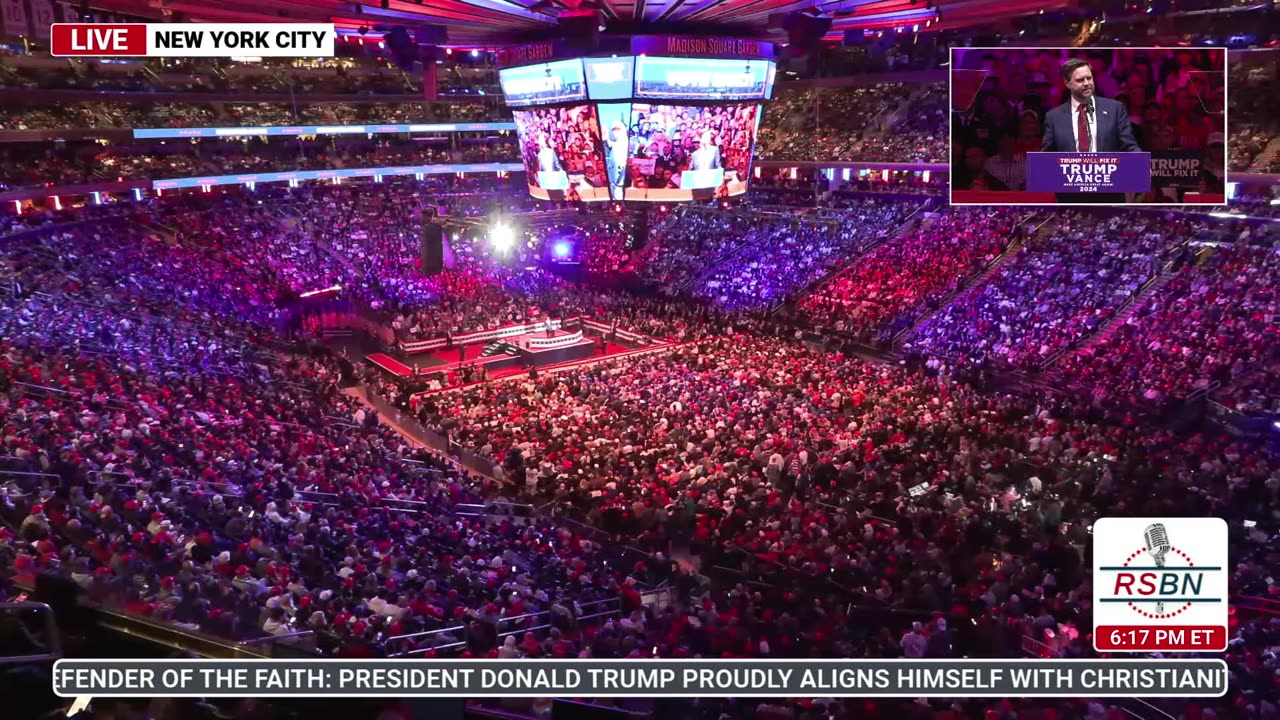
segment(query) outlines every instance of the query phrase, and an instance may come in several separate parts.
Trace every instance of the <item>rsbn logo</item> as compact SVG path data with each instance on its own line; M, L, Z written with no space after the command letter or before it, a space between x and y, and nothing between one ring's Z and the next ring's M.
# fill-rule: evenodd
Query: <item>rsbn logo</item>
M1115 573L1111 598L1105 598L1102 602L1124 602L1140 615L1149 619L1172 618L1184 612L1196 603L1222 603L1225 599L1203 595L1206 573L1224 571L1220 566L1197 566L1193 558L1185 551L1171 545L1167 527L1164 523L1151 523L1144 528L1141 538L1143 544L1130 553L1121 566L1103 566L1101 571Z
M1225 522L1217 518L1103 518L1094 525L1094 568L1095 630L1106 629L1108 650L1125 649L1157 639L1155 634L1143 634L1142 630L1159 630L1159 639L1172 641L1187 635L1163 631L1178 628L1194 630L1222 627L1221 634L1214 632L1212 637L1225 639L1228 606L1227 533ZM1095 648L1101 640L1095 636ZM1197 632L1194 637L1208 637Z

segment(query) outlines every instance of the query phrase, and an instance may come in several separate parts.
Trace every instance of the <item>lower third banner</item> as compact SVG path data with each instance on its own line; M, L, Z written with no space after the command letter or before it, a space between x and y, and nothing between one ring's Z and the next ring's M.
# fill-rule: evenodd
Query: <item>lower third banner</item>
M408 660L60 660L55 664L53 686L58 696L256 697L507 697L568 695L578 697L835 697L873 696L892 697L1080 697L1135 696L1217 697L1227 691L1227 666L1221 659L1155 660L1140 658L1116 660L659 660Z

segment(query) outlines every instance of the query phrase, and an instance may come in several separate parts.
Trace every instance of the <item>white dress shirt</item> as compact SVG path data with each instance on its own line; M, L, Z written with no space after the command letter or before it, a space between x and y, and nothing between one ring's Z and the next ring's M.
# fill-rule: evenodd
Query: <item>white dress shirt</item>
M1090 102L1093 106L1094 112L1086 115L1089 125L1090 143L1089 152L1097 152L1097 109L1096 104L1091 97ZM1073 139L1073 148L1079 148L1079 140L1078 117L1080 104L1072 95L1071 100L1071 124Z

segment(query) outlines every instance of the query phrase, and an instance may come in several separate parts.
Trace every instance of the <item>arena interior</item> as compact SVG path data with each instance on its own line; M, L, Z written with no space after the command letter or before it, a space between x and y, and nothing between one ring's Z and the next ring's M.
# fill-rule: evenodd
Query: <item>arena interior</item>
M56 6L67 20L171 22L335 22L341 34L336 58L78 60L50 56L47 35L7 32L0 53L0 594L0 718L66 718L48 683L52 657L607 658L1092 658L1090 527L1099 516L1220 516L1231 529L1230 693L1216 699L635 699L416 700L102 699L74 716L93 720L590 717L719 720L1275 720L1280 711L1280 8L1242 0L923 1L577 0L218 0L206 3L95 0ZM1227 177L1202 172L1199 190L1226 194L1225 208L1168 202L1142 208L951 205L952 189L1019 188L1057 77L1043 68L1068 56L1090 59L1100 92L1128 103L1135 128L1184 152L1226 152ZM499 83L518 48L547 42L606 59L649 35L738 38L775 47L766 87L697 103L655 83L596 102ZM1180 54L1195 63L1226 47L1226 135L1179 111L1188 91ZM997 47L1008 78L956 113L947 68L951 47ZM1100 48L1165 47L1135 60Z

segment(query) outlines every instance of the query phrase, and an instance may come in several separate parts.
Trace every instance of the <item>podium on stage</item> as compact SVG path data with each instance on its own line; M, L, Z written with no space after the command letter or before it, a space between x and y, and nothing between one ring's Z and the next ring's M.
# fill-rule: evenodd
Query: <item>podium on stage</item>
M548 190L568 190L570 185L567 173L563 171L539 171L537 175L539 186Z
M680 174L680 189L691 189L718 188L724 181L724 170L720 168L701 170L685 170Z
M1110 152L1106 153L1060 152L1028 152L1026 167L1026 189L1031 192L1063 194L1079 194L1148 193L1151 189L1151 154L1147 152Z

